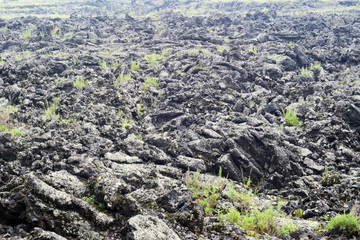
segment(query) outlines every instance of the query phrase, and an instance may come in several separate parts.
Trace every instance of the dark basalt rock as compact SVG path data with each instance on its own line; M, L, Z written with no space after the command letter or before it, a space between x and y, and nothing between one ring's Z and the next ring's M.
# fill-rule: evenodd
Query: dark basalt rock
M283 3L263 3L231 1L216 3L209 1L155 1L133 8L144 1L115 1L109 0L53 5L71 18L26 17L0 20L0 49L2 60L0 66L0 115L0 153L0 239L197 239L200 234L209 239L245 239L247 232L236 225L220 221L216 212L206 215L203 208L190 191L185 172L199 173L199 181L207 184L215 181L221 167L223 177L240 189L244 180L251 180L251 187L258 186L259 203L269 204L264 199L285 198L290 200L283 209L293 216L296 209L303 209L303 220L297 219L301 228L283 239L320 239L306 219L323 222L323 215L333 216L352 209L360 193L359 167L360 159L359 146L360 100L359 17L350 14L305 14L306 10L320 8L319 1L293 2L294 6ZM222 13L191 17L172 11L190 3L191 9L209 11L218 10ZM215 206L224 214L229 207L243 208L243 202L233 207L227 194L221 193ZM284 116L288 108L295 112L301 123L294 127ZM299 7L304 8L304 14L291 17L275 11L290 12ZM35 15L49 13L46 8L28 6ZM353 6L354 1L339 1L345 5ZM57 36L53 32L55 26L62 30ZM23 36L26 29L31 29L31 36ZM335 237L346 238L342 233L333 233ZM141 17L153 14L156 9L158 17ZM152 61L144 57L152 54L156 59ZM20 8L12 11L27 11Z

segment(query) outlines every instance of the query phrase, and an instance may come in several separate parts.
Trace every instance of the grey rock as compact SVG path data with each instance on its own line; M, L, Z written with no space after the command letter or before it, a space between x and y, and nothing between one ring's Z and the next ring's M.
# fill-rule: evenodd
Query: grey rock
M187 157L181 155L176 158L174 163L176 167L177 166L180 167L186 170L189 169L192 171L197 171L204 172L206 169L206 167L203 159Z
M30 234L31 237L29 239L47 240L66 240L66 238L53 232L44 230L36 227Z
M289 57L286 56L284 57L279 61L279 65L281 66L284 71L294 71L297 67L296 62L292 59Z
M76 177L65 170L60 170L62 171L53 172L46 176L44 176L44 181L48 184L61 191L65 191L67 193L75 196L79 198L85 196L85 193L87 189L86 185L82 182Z
M176 240L180 240L179 236L171 229L160 219L158 217L147 215L136 215L128 220L128 223L130 230L126 238L128 240L166 240L171 239Z
M303 161L304 164L309 168L317 171L320 172L324 171L325 167L317 164L312 160L309 158L305 157Z
M135 156L130 156L122 152L118 152L112 153L109 152L105 154L105 158L112 161L119 163L130 163L128 164L137 163L142 163L143 161L139 158Z

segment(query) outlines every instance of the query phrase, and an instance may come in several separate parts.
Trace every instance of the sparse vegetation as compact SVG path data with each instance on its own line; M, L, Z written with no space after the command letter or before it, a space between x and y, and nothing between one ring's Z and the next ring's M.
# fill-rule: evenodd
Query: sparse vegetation
M171 51L167 49L162 49L162 55L161 53L162 57L167 57L172 55L172 51Z
M88 195L83 197L82 199L87 202L94 206L95 207L100 211L104 211L105 209L105 204L103 203L98 202L95 198L95 195L92 195L88 194Z
M223 190L226 186L227 180L221 178L222 169L220 168L218 180L216 184L205 183L200 181L199 176L200 174L198 170L193 177L191 177L189 171L186 174L185 179L188 189L192 193L192 197L196 199L204 208L205 215L212 215L213 210L220 195Z
M309 70L306 66L305 69L303 66L302 68L301 71L302 69L301 74L303 76L309 76L311 72Z
M23 32L21 34L21 38L25 40L31 38L32 36L32 34L31 29L25 29L27 30L23 30Z
M131 79L131 78L130 74L125 74L122 72L121 72L118 77L114 82L114 86L117 87L119 87L121 83L124 83Z
M246 230L248 235L257 237L261 234L277 235L283 237L296 230L297 226L290 221L280 226L275 219L278 217L286 217L280 210L282 205L279 202L276 210L270 205L266 210L259 210L257 206L253 203L253 194L251 189L243 192L238 192L231 183L221 177L221 167L220 169L218 178L216 182L212 184L203 182L200 179L200 174L198 170L191 178L189 171L186 173L185 180L188 190L192 193L192 197L203 206L206 215L211 215L215 212L222 221L233 223ZM216 204L225 188L229 191L224 193L235 203L241 203L243 207L241 210L235 208L225 209L216 208ZM251 182L250 178L246 182L249 188Z
M314 63L316 64L312 64L309 66L309 70L318 69L321 67L321 63Z
M45 115L46 119L49 120L54 116L56 120L59 120L60 118L60 114L56 112L60 105L60 99L59 97L55 97L52 99L52 103L49 107L49 104L46 100Z
M20 55L15 55L15 57L14 57L16 61L20 61L24 58Z
M327 166L326 166L324 171L322 175L323 179L322 184L326 186L332 186L332 185L340 183L339 175L335 174L330 174Z
M87 80L83 80L82 77L76 77L76 78L73 82L73 86L79 89L83 89L82 88L91 81Z
M252 54L257 54L258 50L257 50L256 46L252 46L249 48L249 52L254 53Z
M161 59L161 56L155 53L151 53L153 54L145 55L144 58L149 64L153 66L157 66L159 63L159 61L157 60Z
M143 85L145 90L147 90L148 89L150 85L152 85L156 88L158 84L158 79L154 77L147 77Z
M0 106L0 132L8 132L10 133L12 137L16 137L20 135L22 136L27 134L23 131L16 127L14 121L11 117L11 113L17 112L17 107L10 105L8 106ZM3 102L1 99L0 103Z
M124 117L126 118L122 119L122 125L121 123L122 128L125 128L127 126L131 126L131 124L128 118Z
M199 54L200 49L198 48L192 48L194 49L190 49L188 52L188 54L194 56L198 56Z
M52 37L56 38L60 38L61 36L61 29L58 27L54 27L51 31L51 33Z
M0 29L0 33L6 33L8 30L7 26L2 27Z
M62 83L60 82L65 82L65 77L62 77L55 80L56 85L57 84Z
M221 53L226 50L227 51L229 51L229 47L224 45L218 45L220 46L216 46L217 51L219 51Z
M6 64L5 63L5 61L3 61L7 58L5 57L1 57L0 60L0 65Z
M202 50L201 48L201 52L205 55L203 56L208 56L212 53L210 51L204 48Z
M117 68L119 65L120 67L120 62L119 61L116 61L112 62L112 67Z
M142 107L142 103L138 103L140 104L137 104L137 119L140 120L141 120L142 116L142 112L143 108Z
M269 9L265 7L265 8L262 9L262 12L266 13L269 12Z
M347 214L340 214L330 219L330 221L327 226L326 228L329 230L335 230L341 233L348 234L352 235L353 234L359 231L360 231L359 221L359 217L355 216L352 212Z
M294 212L296 217L301 218L303 217L303 211L300 207L299 209L295 209Z
M107 68L107 63L104 59L103 61L99 60L99 66L104 67L102 68Z
M140 68L140 63L137 63L132 60L131 61L131 70L136 71Z
M284 114L287 123L293 126L298 126L302 125L302 123L299 119L297 115L297 111L296 109L292 110L292 106L290 104L290 107L286 109L286 113L282 107L283 116Z

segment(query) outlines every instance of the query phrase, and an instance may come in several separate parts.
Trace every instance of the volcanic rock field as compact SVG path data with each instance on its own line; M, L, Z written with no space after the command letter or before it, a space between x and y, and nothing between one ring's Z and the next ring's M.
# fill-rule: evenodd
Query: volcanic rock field
M31 5L12 9L28 16L5 17L11 7L5 4L0 12L0 239L127 239L131 240L228 239L360 239L359 229L331 229L327 227L330 219L340 214L350 213L359 216L360 171L360 1L331 1L333 10L349 7L348 11L319 11L324 1L190 1L171 0L167 1L66 1L62 4L49 6Z

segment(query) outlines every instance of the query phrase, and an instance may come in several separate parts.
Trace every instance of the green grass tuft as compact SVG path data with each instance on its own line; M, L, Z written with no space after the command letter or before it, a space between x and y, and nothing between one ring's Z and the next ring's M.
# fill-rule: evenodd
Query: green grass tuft
M158 79L154 77L150 77L146 78L146 79L143 85L144 85L144 89L146 90L148 89L150 85L152 85L156 88L158 84Z
M297 116L297 111L296 109L292 111L292 107L290 104L290 106L285 112L283 108L282 109L283 115L285 116L286 120L287 123L293 126L298 126L302 125L302 123Z
M52 100L52 105L51 103L50 107L48 102L46 102L45 112L45 116L47 120L50 120L52 116L55 116L56 120L59 120L60 118L60 113L56 114L56 112L60 105L60 98L56 97L55 96Z
M83 89L81 88L85 87L85 85L89 83L89 80L86 80L86 81L81 78L83 77L78 77L74 80L76 81L73 81L73 86L79 89Z
M354 216L353 212L348 214L340 214L330 219L330 221L327 226L326 228L329 230L336 230L340 232L345 233L353 234L358 231L360 230L359 221L359 217Z

